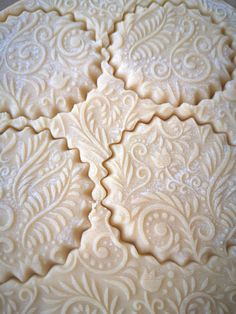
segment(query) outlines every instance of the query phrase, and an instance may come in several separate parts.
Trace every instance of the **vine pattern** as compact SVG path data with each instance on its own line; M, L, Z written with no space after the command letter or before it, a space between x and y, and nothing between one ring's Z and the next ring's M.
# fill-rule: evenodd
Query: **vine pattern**
M162 262L171 259L182 265L192 260L200 263L205 262L212 253L220 255L227 255L227 248L235 220L235 212L231 204L235 203L235 148L227 146L225 138L214 134L209 126L198 127L193 119L182 122L175 116L166 121L156 118L148 125L140 124L134 132L126 134L122 143L113 146L114 156L105 164L110 174L102 181L108 192L103 204L113 211L112 222L119 226L126 240L133 241L142 253L151 253Z
M89 162L90 166L89 175L96 185L93 191L93 196L95 200L100 200L105 196L105 192L100 182L102 178L106 175L106 171L102 165L103 161L109 157L110 153L109 145L120 140L122 133L125 129L132 129L137 121L141 118L148 121L154 113L157 107L153 102L139 100L137 96L134 92L124 90L123 82L113 77L109 71L111 70L105 63L103 73L98 80L98 87L89 93L86 102L74 106L73 110L69 113L63 113L59 114L54 118L50 120L46 119L41 119L40 130L48 126L55 138L65 137L70 148L79 148L83 162Z
M227 37L222 36L220 27L215 24L211 24L210 20L200 14L197 9L188 9L185 4L175 6L170 1L161 6L154 4L146 9L139 7L134 14L128 15L124 22L118 24L118 30L113 35L112 45L109 49L112 56L110 63L115 67L117 76L125 79L128 88L135 89L141 97L150 98L158 103L169 102L175 107L184 102L196 105L202 99L210 97L209 88L215 91L222 89L222 85L230 79L230 73L233 68L233 64L231 58L232 51L228 45Z
M72 252L68 257L66 264L55 269L42 279L33 279L22 285L12 281L0 287L0 308L3 313L33 313L40 308L43 313L68 313L72 312L93 313L153 313L165 311L167 313L186 313L192 310L211 312L227 313L235 310L235 298L236 294L234 257L221 259L215 257L212 265L212 258L203 268L198 265L188 267L182 270L174 264L168 263L160 265L141 258L135 251L131 254L131 248L122 244L114 235L114 229L110 234L108 219L101 219L108 216L106 210L99 208L90 215L92 226L91 231L84 233L85 239L80 251ZM170 166L173 162L169 155L168 149L164 149L153 157L152 161L158 160L158 168L162 173L162 180L166 175L165 168ZM52 5L57 6L64 12L74 10L77 2L72 0L68 2L58 0L52 1L40 0L40 4L48 8ZM0 231L8 230L12 225L14 220L11 207L4 204L4 216L1 222ZM103 118L104 123L111 125L120 116L120 112L115 119L118 109L111 111L111 101L105 105L104 113L108 109L109 115ZM107 256L108 251L111 260L113 256L118 266L107 270L102 262ZM96 265L92 269L83 259L83 251L89 251ZM142 167L136 176L140 179L145 178L149 181L148 170ZM126 160L126 170L133 169L129 172L128 181L132 182L132 172L134 168L127 157ZM205 230L197 229L201 239L211 238L211 234L206 234ZM215 10L216 15L224 20L226 15L225 7L221 10ZM145 146L138 145L134 150L138 148L141 157L145 157ZM212 1L200 0L202 6L211 9ZM90 18L92 27L99 29L99 22L94 18ZM14 146L15 137L13 135L5 147ZM164 234L167 227L162 225L156 230ZM106 100L98 97L97 101L100 108ZM119 249L123 258L117 259L115 248ZM1 162L7 162L8 154L2 154ZM3 167L1 175L8 175L8 169ZM89 245L96 236L96 246ZM0 188L0 199L6 192ZM175 185L169 185L170 190L175 189ZM199 180L193 180L195 185L199 184ZM227 287L224 291L222 288L225 282ZM136 186L135 194L141 188ZM22 195L24 195L24 187L21 187ZM118 198L122 198L121 193L117 193ZM90 12L90 16L95 12L97 16L96 10ZM11 83L11 88L15 89L15 85ZM68 53L67 47L63 53ZM63 76L57 82L64 80ZM21 55L25 55L24 48ZM94 9L96 6L96 1L94 1ZM97 220L99 226L95 227ZM115 8L118 13L120 8ZM147 196L153 198L153 194ZM229 218L225 217L229 224ZM110 243L112 248L109 252ZM34 4L31 0L30 6ZM11 99L13 105L15 100ZM221 119L220 123L226 120ZM101 7L98 12L102 12ZM94 146L90 143L90 148ZM11 249L11 244L7 249ZM137 281L139 275L140 282ZM79 259L82 265L78 263Z
M232 312L235 307L235 298L236 288L234 279L228 271L235 262L235 255L224 258L215 257L204 266L195 263L181 269L174 263L159 264L151 259L146 257L137 256L132 252L133 248L124 243L122 247L129 252L126 266L108 274L105 270L102 276L96 269L89 271L86 264L82 264L79 255L83 252L83 248L70 253L65 265L55 268L44 278L33 278L22 285L14 281L1 285L0 290L0 306L4 314L13 314L16 309L21 313L33 312L40 309L41 313L72 313L77 312L82 313L131 313L135 314L140 313L187 313L191 310L201 311L212 313L216 312L223 313ZM120 279L126 280L126 285L130 284L131 269L136 272L138 276L134 282L135 292L127 296L127 291L121 283ZM100 227L106 228L105 219L99 221ZM89 230L84 236L91 241ZM96 209L102 214L103 209L100 207ZM132 268L126 267L132 264Z
M65 247L75 247L79 242L74 235L75 229L78 235L89 226L87 215L90 208L90 195L93 185L87 177L88 167L75 161L76 151L64 151L62 140L52 141L46 131L36 135L28 128L18 133L10 129L1 136L0 163L1 198L0 206L2 211L0 228L2 249L0 254L1 281L7 279L11 273L21 280L27 278L29 269L38 274L44 274L49 262L60 263L65 260Z
M55 12L45 13L39 10L32 13L25 12L17 17L9 17L6 22L2 24L0 31L2 40L0 65L1 73L1 79L0 90L1 100L0 105L1 111L8 111L14 118L24 114L29 118L34 119L42 115L51 117L59 111L69 111L74 103L84 100L87 92L95 87L95 82L100 73L100 63L102 58L99 52L100 46L93 38L92 32L85 31L83 23L79 22L73 22L70 16L60 16Z

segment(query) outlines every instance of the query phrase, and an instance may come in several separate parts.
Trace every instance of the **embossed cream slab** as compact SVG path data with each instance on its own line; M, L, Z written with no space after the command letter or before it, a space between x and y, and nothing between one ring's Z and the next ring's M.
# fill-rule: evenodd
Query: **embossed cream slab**
M0 254L0 281L2 282L14 276L21 280L25 280L34 273L44 275L52 264L65 262L69 250L79 245L81 233L90 226L87 216L91 208L91 192L93 185L87 176L88 165L81 163L77 151L67 150L64 140L53 140L50 136L48 131L44 131L36 135L29 127L20 132L9 129L0 136L0 205L1 213L0 236L1 247Z
M111 56L110 64L115 68L117 76L125 80L126 87L134 90L143 98L150 98L158 103L169 102L175 106L185 102L195 105L201 100L212 96L218 90L222 90L225 83L231 79L230 75L233 68L233 52L229 45L230 37L223 35L221 27L211 22L210 16L203 16L198 9L190 9L184 4L176 6L168 1L163 7L153 3L149 8L137 7L135 13L126 15L125 20L117 25L117 31L112 34L112 44L109 49Z
M198 106L192 106L188 104L184 104L178 108L175 112L180 118L185 118L193 116L199 123L210 123L213 127L215 131L219 132L223 132L227 135L229 144L236 145L236 70L233 74L233 79L225 85L223 92L217 92L212 99L204 100L201 101Z
M111 143L119 142L123 131L127 129L131 130L139 120L148 122L156 111L158 106L149 100L140 100L135 92L124 90L124 83L120 80L116 79L112 74L112 70L104 61L103 68L103 73L99 78L97 83L98 87L89 93L86 101L76 105L70 113L60 113L52 119L41 118L31 123L34 129L38 131L45 128L49 128L54 138L58 138L65 137L70 148L79 148L82 161L89 162L90 166L89 174L91 178L96 184L93 194L94 199L100 200L105 196L105 192L99 181L107 174L102 164L110 155L111 152L109 147ZM167 109L164 103L163 106L159 106L162 111L169 110L167 105Z
M139 124L134 132L126 132L121 143L112 146L113 156L105 165L109 172L109 176L102 181L108 193L103 203L113 211L111 221L122 230L122 238L135 244L141 253L150 253L163 262L171 259L181 265L194 261L200 263L205 263L211 255L227 256L228 245L234 244L236 215L235 210L236 195L235 191L236 181L236 149L227 144L226 136L221 134L214 134L210 125L198 126L193 119L181 121L175 116L164 122L156 116L149 125Z
M118 314L125 313L129 314L182 313L233 313L235 308L236 283L235 278L235 251L227 258L212 257L206 265L199 265L194 263L182 268L171 262L160 264L153 258L138 255L134 247L120 242L117 230L111 227L108 221L110 215L104 206L96 205L90 215L92 227L82 235L81 248L70 253L65 265L56 266L43 278L34 277L24 284L20 284L12 280L0 286L0 308L2 313L35 313L101 313Z
M114 77L113 69L103 63L103 73L85 101L77 103L72 112L60 113L71 109L70 99L66 101L67 110L54 104L45 107L54 112L49 114L37 105L41 113L32 116L22 113L11 119L11 114L0 112L0 133L10 126L20 130L30 124L38 133L48 127L56 140L52 140L47 131L36 135L29 129L19 132L9 130L0 136L27 134L22 145L42 156L39 149L46 145L49 156L46 164L35 162L45 174L36 169L36 181L41 180L36 190L28 160L24 164L27 178L19 181L30 197L24 204L32 200L36 205L40 194L45 203L50 192L59 200L58 181L62 180L59 163L64 160L71 181L76 180L76 186L71 195L71 185L65 195L65 203L58 205L57 211L51 208L53 216L43 216L40 221L32 221L27 243L38 241L36 253L41 257L32 256L32 248L21 249L22 241L14 236L15 246L24 253L24 264L19 256L13 265L8 262L11 258L11 247L2 242L1 250L7 257L7 264L12 272L0 266L6 276L2 282L12 276L25 280L34 273L43 275L42 278L35 276L23 284L14 279L0 285L0 313L116 313L166 313L234 313L236 306L236 279L235 224L235 149L228 145L225 136L215 134L209 126L200 127L191 119L191 138L184 139L183 151L181 151L182 142L169 137L178 135L178 128L167 132L163 136L163 146L168 142L178 146L178 159L168 145L166 151L158 150L154 158L159 166L153 167L152 155L145 157L140 149L143 164L148 160L148 167L157 174L173 170L169 164L168 153L172 164L181 165L181 160L192 160L186 166L187 171L192 173L183 177L181 196L175 207L175 213L180 209L179 204L188 204L173 222L171 215L163 215L168 206L159 208L161 213L153 230L155 234L161 233L168 246L168 225L175 231L174 241L183 240L180 255L187 248L188 254L184 259L199 261L181 267L167 259L163 263L147 254L143 257L141 248L134 242L139 252L131 245L125 243L124 230L119 231L112 227L111 215L106 208L95 203L89 217L91 225L87 231L81 232L90 226L87 217L90 207L90 194L93 186L88 178L88 167L80 163L80 159L90 164L89 175L96 185L92 195L95 200L100 200L106 195L100 180L105 176L114 177L103 163L112 154L111 145L120 141L124 130L132 130L138 122L146 128L140 121L148 123L155 113L165 119L176 113L182 120L194 116L195 122L210 123L216 132L226 132L230 143L235 144L236 135L235 94L235 80L231 82L234 65L230 64L236 51L229 50L227 55L221 56L230 78L221 91L216 92L213 99L204 99L196 106L185 104L176 108L170 103L158 105L149 100L140 100L135 92L125 89L122 81ZM41 8L46 12L56 10L55 19L66 19L85 33L90 33L84 29L96 31L88 38L94 43L98 58L95 62L99 70L101 61L100 47L108 45L108 34L115 30L114 23L123 20L126 12L133 12L137 4L147 6L150 1L117 1L111 0L91 1L24 0L0 13L0 20L5 21L9 14L20 15L24 10L35 11ZM197 9L206 23L221 30L222 46L227 45L236 50L235 11L221 0L185 0L188 10ZM4 149L10 149L1 158L4 162L8 156L14 161L20 150L12 144L14 135L1 142ZM199 215L191 210L196 201L194 192L185 191L185 186L191 186L198 193ZM11 184L12 174L7 174L4 166L0 177ZM142 183L144 171L138 172L137 163L133 171ZM81 46L70 32L67 40L73 45ZM0 218L0 225L8 225L11 215ZM39 147L27 143L34 137L38 137ZM61 137L65 138L69 148L79 148L80 158L76 150L68 150ZM65 85L59 93L73 94ZM65 220L59 216L66 202ZM53 117L58 112L57 116L52 119L42 117L33 121L27 118L35 119L41 115ZM14 200L3 198L4 204L14 204ZM195 151L194 139L203 150ZM60 155L60 162L55 162L54 153ZM62 237L58 237L57 223L61 228ZM46 207L42 207L35 215L39 217ZM53 267L46 275L50 266L58 263L66 264ZM160 131L167 130L161 126L169 122L159 121L161 125ZM114 204L108 207L117 218L116 209L111 209ZM213 202L213 212L205 211ZM181 225L185 214L189 227L185 224ZM40 235L46 230L48 225L50 230L44 237ZM193 242L186 231L192 229ZM124 182L129 181L128 170L124 177ZM183 0L171 0L178 6ZM119 200L120 194L112 190L111 199L116 193ZM83 82L77 77L76 88ZM0 228L5 242L6 231ZM157 0L161 5L171 1ZM64 80L57 74L57 83ZM164 162L165 171L160 165L159 160ZM180 122L180 128L184 128L186 122ZM5 189L0 196L0 209L2 199ZM17 225L18 230L22 236L22 229ZM125 133L122 145L129 133ZM49 194L45 194L45 187L49 189ZM195 175L202 180L201 186ZM10 91L16 92L13 84ZM171 197L177 192L168 192ZM10 226L10 235L15 232ZM81 186L86 186L87 190L81 190ZM21 215L17 223L26 216ZM97 72L94 82L101 72ZM218 252L213 252L216 244ZM73 17L80 22L75 24ZM132 168L126 163L127 170ZM74 251L67 253L74 246ZM214 256L222 254L223 258ZM231 160L226 159L229 153ZM11 212L8 207L5 213ZM72 15L60 17L68 13ZM52 221L49 225L44 221ZM170 245L170 255L173 249ZM201 193L205 189L206 195ZM57 257L51 260L52 255Z
M0 13L0 21L5 21L8 15L18 15L24 10L32 12L42 8L46 12L54 10L58 11L62 15L71 13L77 21L82 21L86 22L87 28L96 32L96 38L102 41L104 45L108 45L109 41L108 34L113 31L115 22L122 20L123 16L127 11L132 12L137 4L141 3L142 6L147 5L152 1L148 0L137 0L139 1L131 0L74 0L66 1L44 0L21 0L1 12Z
M206 123L211 124L216 132L223 132L227 135L229 143L236 146L236 71L234 71L232 75L232 80L225 85L224 90L216 93L212 99L202 100L196 107L185 103L175 109L171 104L167 103L160 105L151 105L151 101L147 101L147 105L142 110L142 106L136 106L134 110L135 114L131 117L132 127L137 121L137 119L143 121L148 121L149 116L151 118L153 114L157 114L161 118L166 119L175 114L182 119L193 117L201 124ZM6 113L0 113L0 132L2 132L10 126L20 130L23 129L26 125L30 125L38 132L46 128L51 128L50 125L54 123L43 117L33 121L29 120L24 117L20 117L16 119L11 119L10 115ZM113 91L117 98L125 92L124 85L121 80L114 77L112 68L104 61L102 64L103 72L102 76L98 79L98 90L93 90L92 95L101 94L105 90L112 89L108 86L114 86ZM115 103L108 100L110 103L109 108L111 115L115 115L111 112L116 112L116 119L121 120L123 116L123 109L122 113L118 108L123 105L117 100ZM107 148L109 144L114 143L114 140L110 140L103 143ZM107 97L103 105L104 111L107 106ZM96 128L103 127L104 123L98 123ZM68 117L63 119L64 120L70 119L71 114L63 115ZM109 133L111 128L107 129L109 139L110 137ZM85 105L77 104L78 108ZM90 146L94 146L91 141ZM89 94L87 99L90 99ZM56 132L53 133L56 137ZM75 132L73 137L76 137ZM108 156L106 153L104 157Z
M24 12L20 15L16 17L9 16L5 22L1 23L0 28L0 48L1 52L0 63L0 110L8 112L13 117L24 116L33 119L43 116L53 117L57 112L65 111L69 111L74 103L85 99L88 91L95 87L96 79L101 74L100 65L102 58L99 52L101 47L94 39L93 33L85 30L85 25L81 22L74 22L71 16L60 16L55 12L45 13L39 10L32 13Z
M233 43L234 48L236 48L236 11L235 9L236 3L234 7L222 0L171 0L172 3L176 4L180 4L184 2L190 8L195 9L199 9L202 14L205 15L210 16L213 22L217 24L220 24L226 34L230 36ZM170 0L155 0L158 4L162 5Z

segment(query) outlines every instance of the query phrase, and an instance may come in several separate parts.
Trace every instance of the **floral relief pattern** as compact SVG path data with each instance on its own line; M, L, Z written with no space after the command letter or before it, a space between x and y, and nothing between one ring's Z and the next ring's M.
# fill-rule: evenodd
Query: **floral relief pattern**
M202 15L208 16L212 19L213 23L218 24L230 38L232 42L232 46L236 49L236 35L235 37L236 29L236 12L233 6L229 4L222 0L171 0L172 4L179 5L184 2L189 9L196 9L200 11ZM156 0L156 2L161 6L170 1L170 0Z
M231 38L234 49L236 48L236 35L235 37L236 29L236 12L231 5L230 5L224 1L218 0L199 0L196 4L196 0L187 0L187 5L190 7L195 7L197 6L202 13L203 14L210 15L214 22L220 25L224 28L226 34Z
M224 132L227 134L230 144L236 145L236 78L236 72L234 71L232 80L226 84L223 92L217 92L212 99L208 100L204 100L199 103L199 105L194 107L187 104L184 104L183 108L179 107L178 115L183 118L193 116L201 123L211 123L214 128L217 132Z
M49 313L124 314L188 314L226 314L235 312L236 302L236 152L236 111L235 57L236 47L236 11L222 0L21 0L0 13L0 228L0 313L7 314Z
M68 249L78 245L80 235L89 225L87 215L91 208L91 192L93 185L87 177L88 166L75 161L78 156L76 151L66 151L64 140L51 140L47 131L42 132L36 136L28 127L19 133L9 129L1 135L0 154L0 184L1 188L0 199L1 216L0 235L1 240L0 265L1 273L0 280L4 281L13 275L24 281L31 273L44 274L52 262L57 263L64 262Z
M157 106L150 100L141 101L134 92L125 90L122 81L113 77L109 66L105 62L103 65L103 73L98 80L98 87L90 92L85 102L77 104L70 113L60 113L52 119L41 118L37 121L31 123L32 127L38 131L48 127L55 138L65 137L70 148L79 148L82 161L89 162L90 166L89 174L91 178L96 184L93 194L94 200L100 200L105 196L105 192L99 181L107 174L102 164L111 155L109 145L120 140L122 133L125 129L132 129L139 120L149 121L157 109Z
M54 10L58 11L63 15L70 13L74 16L75 20L85 22L89 30L95 31L97 40L101 40L104 45L108 45L109 41L108 34L114 30L114 23L122 19L123 15L127 12L132 12L137 4L142 3L142 6L150 4L150 0L143 0L139 1L133 0L74 0L67 1L61 0L25 0L17 3L1 12L0 13L0 21L4 21L9 14L19 15L24 10L32 12L42 8L46 12Z
M25 12L17 17L9 17L0 27L1 54L0 61L1 76L0 89L0 107L1 111L6 111L10 113L12 117L17 117L23 115L29 118L34 119L42 115L51 117L59 111L69 111L74 103L85 99L87 92L95 87L95 82L100 73L100 68L101 56L99 53L99 45L94 41L92 32L85 31L83 23L79 22L73 22L70 16L60 16L55 12L45 13L42 11L37 11L32 13Z
M65 264L54 267L45 277L32 278L23 285L12 280L0 286L0 309L3 314L13 314L17 310L21 313L32 313L36 312L45 313L119 313L143 313L170 313L188 313L192 311L196 313L231 313L235 307L236 284L234 275L231 271L235 266L235 257L233 253L227 258L212 257L205 266L193 263L183 268L171 262L160 264L153 258L149 256L139 256L132 245L120 243L118 231L108 224L109 213L107 209L98 204L94 204L93 209L90 215L92 228L84 233L81 240L81 247L71 252ZM116 266L112 269L98 266L109 260L115 260ZM104 238L102 246L92 248L93 240ZM84 263L84 253L91 252ZM117 254L121 252L123 257L119 259ZM89 266L92 261L95 267Z
M154 4L147 9L140 7L137 8L135 13L127 15L125 21L118 24L118 30L112 36L112 44L109 48L111 55L111 59L110 64L115 67L117 76L125 80L127 88L135 89L141 97L147 97L152 99L158 103L169 102L175 106L185 102L192 104L197 104L201 99L211 97L212 93L222 89L222 85L230 79L230 73L233 68L233 62L231 61L232 51L228 44L230 40L227 36L223 36L221 32L221 28L216 25L211 23L210 18L201 15L199 11L195 9L189 9L183 4L175 6L169 2L162 7Z
M134 242L141 253L151 253L161 261L172 259L182 265L192 260L201 263L206 261L211 254L227 255L227 247L232 236L236 217L234 212L236 175L235 158L235 149L227 145L226 137L214 134L209 125L199 127L192 118L182 122L175 116L166 121L156 118L148 125L140 124L134 132L126 133L121 144L113 145L112 148L114 155L105 165L109 172L109 176L102 180L108 193L103 204L112 210L112 222L119 226L125 239Z

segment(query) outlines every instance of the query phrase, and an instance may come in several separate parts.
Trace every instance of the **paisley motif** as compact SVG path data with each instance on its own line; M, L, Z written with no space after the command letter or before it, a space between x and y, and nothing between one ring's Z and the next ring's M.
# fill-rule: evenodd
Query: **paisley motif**
M120 243L114 235L111 228L109 224L109 215L106 209L102 207L97 205L90 214L89 218L92 223L92 227L85 233L81 246L79 257L81 262L85 268L92 272L103 275L109 275L118 273L121 269L125 267L128 259L128 253L126 247Z
M100 65L102 58L100 54L100 46L94 39L94 35L90 32L85 30L84 22L73 22L72 16L60 16L55 12L45 13L39 10L32 13L24 12L17 17L9 16L6 21L2 24L1 35L1 56L0 68L1 72L0 81L0 92L1 96L0 109L9 113L15 118L23 115L29 118L34 119L42 115L51 117L60 111L69 111L74 103L84 100L88 91L95 87L95 81L101 72Z
M0 313L107 313L111 314L138 313L234 313L236 304L235 225L235 147L227 145L235 142L235 75L232 62L236 45L236 11L220 0L164 0L151 1L131 0L23 0L0 14L0 105L0 229ZM30 125L38 134L23 128ZM50 129L54 140L45 129Z
M200 314L201 310L204 314L204 312L208 312L213 313L217 311L217 306L215 300L210 296L205 293L201 292L196 292L192 294L189 294L182 302L180 308L180 312L178 313L185 314L189 313L190 309L193 308L197 308L197 309Z
M43 118L40 119L40 125L36 122L31 125L39 131L45 128L49 128L55 138L65 137L70 148L79 148L82 160L90 164L89 175L96 185L93 191L93 196L96 201L100 200L105 196L105 192L100 182L102 178L107 174L102 164L110 155L109 145L120 140L122 133L125 129L132 129L137 121L140 119L147 121L151 118L157 108L153 102L147 100L143 101L138 99L137 95L133 91L125 91L123 82L112 75L112 70L105 62L103 65L103 73L98 80L98 87L89 93L86 101L74 106L73 110L69 113L63 113L59 114L51 120ZM140 176L144 175L142 170Z
M227 255L227 245L234 223L233 207L229 204L234 204L235 196L232 187L236 182L235 170L235 149L226 144L226 139L221 136L214 134L212 129L208 126L198 126L193 119L181 121L175 116L164 122L156 116L149 125L139 124L135 131L126 133L121 143L112 146L113 157L106 162L105 166L109 174L103 181L108 194L103 202L113 213L111 221L121 229L124 239L133 242L141 253L150 253L163 262L171 258L179 264L183 265L192 260L202 263L207 261L209 254ZM221 191L224 184L224 193Z
M46 131L36 135L28 128L19 133L10 129L1 135L0 154L0 182L3 192L0 201L1 216L0 223L0 236L1 248L0 257L1 281L6 280L11 274L21 280L25 280L31 273L44 274L50 264L63 262L68 247L75 247L78 243L78 239L74 234L76 229L78 235L89 226L87 216L90 206L90 195L93 185L87 177L87 167L76 161L76 151L66 151L62 141L53 141Z
M202 15L196 8L190 10L184 3L177 6L167 1L162 7L154 3L146 9L138 7L134 14L127 15L124 21L119 24L117 30L112 36L112 44L109 48L111 55L110 64L115 68L117 76L125 80L127 88L134 89L143 98L150 98L157 103L170 102L173 106L177 106L184 102L196 105L201 99L209 98L216 90L222 90L222 86L230 79L230 74L233 68L232 51L229 45L230 39L221 34L221 27L211 23L210 19Z

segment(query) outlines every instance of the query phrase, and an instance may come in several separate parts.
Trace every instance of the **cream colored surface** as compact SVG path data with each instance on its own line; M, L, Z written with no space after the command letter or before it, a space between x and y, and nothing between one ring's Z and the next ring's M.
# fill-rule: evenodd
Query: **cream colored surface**
M118 24L117 30L112 36L112 44L109 50L111 54L110 64L115 68L115 75L123 79L126 84L126 88L135 90L142 98L150 98L157 103L169 102L175 106L177 106L184 102L195 105L201 100L205 98L210 98L216 90L221 90L224 84L230 80L230 73L233 68L233 64L230 59L232 52L228 45L230 39L221 35L221 29L218 25L211 23L210 18L201 15L198 10L188 9L186 5L182 4L178 6L173 5L168 1L163 7L153 3L148 9L137 6L135 13L126 16L124 22Z
M110 215L106 209L100 206L95 206L90 216L92 227L82 236L81 248L70 253L64 266L56 266L43 278L32 278L26 283L22 285L12 280L0 287L1 299L1 304L4 309L3 313L15 313L16 309L20 313L28 312L45 313L105 313L109 314L134 313L151 314L160 313L211 313L234 313L236 288L235 275L235 253L230 254L227 258L212 257L206 265L190 264L185 267L180 267L174 263L159 264L155 259L149 256L140 256L133 246L121 242L117 230L111 227L108 220Z
M87 0L56 1L52 0L22 0L17 2L13 5L0 13L0 21L4 21L9 14L18 15L24 10L31 12L41 9L47 12L54 10L58 11L60 14L64 15L68 13L72 14L76 20L83 21L85 22L89 30L93 30L96 34L96 38L101 40L107 46L109 43L108 33L112 32L114 28L114 23L122 19L123 14L128 11L133 11L136 3L142 2L143 6L149 4L151 0L137 0L139 1L131 0L103 0L99 1Z
M115 78L110 71L112 70L104 61L103 68L103 73L99 78L97 83L98 87L89 93L86 102L75 105L70 114L58 114L55 118L51 119L41 118L37 121L30 122L37 131L47 128L51 130L53 137L58 138L65 137L70 148L78 148L81 153L81 159L86 162L89 162L90 166L89 174L96 186L93 192L93 196L95 200L102 200L106 194L100 183L101 179L107 174L102 164L111 154L109 147L110 144L120 141L122 133L125 129L132 129L140 118L146 121L150 120L157 107L154 103L149 100L145 101L139 99L133 91L125 91L123 82Z
M32 13L24 12L16 17L8 17L1 27L1 49L0 80L0 110L9 112L13 118L24 115L29 118L34 119L42 115L50 117L54 116L58 112L65 111L69 111L74 103L84 100L88 91L95 87L96 80L100 73L100 63L102 58L99 52L100 48L99 44L93 40L94 35L90 32L86 31L85 25L80 22L73 22L71 16L60 16L55 12L45 13L40 10Z
M172 260L181 265L194 261L200 263L205 263L212 254L219 256L227 256L227 249L234 241L235 212L234 207L235 201L236 163L236 149L227 145L225 136L214 134L210 126L198 126L193 119L181 121L175 116L166 121L155 118L149 125L139 124L133 132L125 133L121 144L112 146L113 156L105 165L110 172L103 182L108 194L103 204L112 210L111 222L119 227L125 240L134 243L141 253L153 255L162 262Z
M67 101L73 91L64 86L61 73L56 73L52 81L62 84L57 91L54 85L51 90L64 94L66 109L62 109L56 102L46 103L45 108L39 105L37 96L34 110L20 102L18 107L3 105L5 109L0 112L0 143L3 153L0 159L0 178L3 189L0 200L0 224L2 229L0 251L0 268L3 282L0 286L0 312L5 314L16 313L141 313L182 313L234 313L236 304L235 202L235 148L229 144L236 144L236 122L235 109L236 95L234 65L236 50L236 11L221 0L186 0L184 7L181 0L172 0L173 5L186 10L186 16L193 14L200 22L200 28L206 26L206 32L217 53L209 62L214 78L214 92L211 99L207 96L208 82L194 97L192 92L184 96L201 100L196 106L180 101L178 108L171 103L159 103L139 97L135 90L128 90L125 82L117 77L108 52L111 37L130 16L137 16L136 7L141 5L140 12L148 11L149 1L89 1L23 0L1 12L0 43L4 49L4 67L0 75L7 75L8 46L21 47L21 39L31 38L30 45L35 44L35 36L51 35L44 18L48 17L51 29L60 31L54 36L56 49L62 36L63 50L55 49L60 70L62 58L66 57L65 71L75 71L69 66L81 57L81 50L88 53L75 67L84 74L72 81L75 89L79 89L85 78L94 73L91 86L85 91L82 100ZM14 37L10 26L8 34L4 25L10 22L36 21L41 14L44 23L38 25L37 31L25 34L25 27ZM59 181L69 184L74 177L75 188L70 195L70 188L63 199L67 210L62 210L62 203L55 208L46 202L59 200ZM21 166L16 195L27 195L23 205L14 200L11 181L15 172L8 174L5 165L16 170ZM5 99L15 104L14 100L21 94L18 84L10 83L11 97ZM20 50L16 58L17 62L36 52L32 49ZM42 68L28 75L30 86L41 77ZM54 47L50 40L43 43L37 42L52 57ZM7 230L11 216L9 206L18 209L14 214L19 220ZM85 64L88 59L102 69L96 73ZM64 32L61 24L75 25L75 32ZM3 243L7 235L15 244L15 251ZM141 21L141 29L145 32L149 27L147 22ZM210 52L201 52L195 57L204 59ZM34 148L39 159L31 165ZM80 43L84 36L88 39L84 50ZM24 225L17 224L29 212ZM48 153L48 161L42 162L41 157ZM62 255L52 254L57 246ZM160 5L171 1L157 0ZM135 145L130 142L131 138L138 141ZM33 88L27 87L28 92L33 94ZM65 178L63 166L70 179ZM46 87L50 87L49 81L45 79ZM80 161L89 163L89 169ZM181 49L185 48L180 36ZM172 96L167 93L166 99L170 100ZM227 47L226 52L222 53L222 47ZM172 10L173 17L179 11ZM16 16L7 19L9 13ZM186 40L186 46L194 49ZM208 50L203 43L202 50ZM81 168L81 175L75 172ZM77 232L71 232L75 225ZM24 235L26 245L21 241ZM19 230L20 236L14 236ZM4 255L7 263L4 267ZM25 158L25 163L18 163ZM14 82L16 76L11 74ZM14 254L19 254L18 260Z
M93 185L87 177L88 166L78 162L78 152L66 149L65 140L52 140L46 130L36 135L31 129L27 128L20 132L9 129L0 136L0 158L1 162L0 179L1 186L0 191L1 224L0 231L1 245L0 282L6 281L13 275L23 281L34 273L44 275L52 263L64 263L69 250L78 246L81 233L90 226L87 216L91 208L91 192Z

